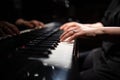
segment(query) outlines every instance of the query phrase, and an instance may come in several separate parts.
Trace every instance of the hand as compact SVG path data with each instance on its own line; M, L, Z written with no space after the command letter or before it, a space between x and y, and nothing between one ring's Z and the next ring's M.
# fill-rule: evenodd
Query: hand
M8 22L4 21L0 21L0 34L1 36L8 35L14 35L19 34L19 32L18 28L14 25Z
M72 27L78 27L76 25L77 24L83 26L91 27L94 28L98 28L103 27L103 24L99 22L92 24L83 24L79 23L79 24L75 22L70 22L68 23L67 23L60 27L60 29L65 31ZM75 25L75 26L74 26L74 25Z
M33 20L29 21L22 19L18 19L16 22L17 25L21 25L31 28L40 27L38 28L43 28L44 27L44 23L40 22L41 21Z
M101 29L102 26L103 28L102 24L97 23L93 24L82 24L75 22L70 22L68 23L67 23L61 26L60 29L63 30L64 30L64 32L60 37L60 41L66 41L70 42L75 39L78 38L82 37L80 38L86 38L92 36L93 37L97 35L98 34L102 34L103 33Z

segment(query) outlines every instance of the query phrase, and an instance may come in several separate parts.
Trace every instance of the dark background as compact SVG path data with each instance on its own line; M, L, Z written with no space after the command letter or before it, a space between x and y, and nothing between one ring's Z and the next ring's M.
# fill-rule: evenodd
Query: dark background
M91 23L96 22L101 20L104 15L105 11L110 3L112 1L110 0L71 0L71 4L75 7L75 16L73 16L81 21L79 22L87 23Z
M54 21L79 21L83 23L91 23L96 22L101 20L104 14L104 13L108 6L111 0L1 0L0 3L0 20L14 21L18 18L23 18L27 20L36 19L42 21L46 23ZM66 4L69 4L69 7L66 7ZM68 20L68 18L72 18L72 20ZM69 1L69 3L67 2L65 1Z

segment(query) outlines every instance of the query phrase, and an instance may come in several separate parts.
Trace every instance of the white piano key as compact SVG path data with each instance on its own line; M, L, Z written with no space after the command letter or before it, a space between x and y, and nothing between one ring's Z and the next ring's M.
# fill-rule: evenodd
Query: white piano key
M72 64L72 60L73 50L73 43L64 42L60 42L56 48L54 49L56 50L51 50L52 54L49 55L49 58L32 58L32 57L28 59L36 60L39 60L43 62L43 64L46 64L56 66L62 68L70 69Z

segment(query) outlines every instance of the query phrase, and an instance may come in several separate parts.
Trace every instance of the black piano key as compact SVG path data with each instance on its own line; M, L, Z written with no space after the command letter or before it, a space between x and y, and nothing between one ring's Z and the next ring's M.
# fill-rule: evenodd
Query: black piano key
M45 58L49 58L49 56L46 51L45 54L42 54L37 52L25 51L20 51L16 53L18 54L16 55L21 56L28 57L32 57Z
M42 44L43 45L50 45L56 47L58 45L55 43L50 43L47 42ZM40 45L41 45L41 44L40 43Z
M41 47L46 48L55 49L55 46L53 45L43 45L45 44L41 45L42 44L38 45L37 46L37 47Z
M30 54L50 54L51 53L50 49L55 49L55 46L56 48L59 42L60 31L58 27L53 27L55 28L45 28L38 30L34 30L29 33L24 33L24 38L22 37L20 37L24 39L23 42L25 39L27 43L26 43L22 46L18 48L19 51L23 53L23 51L25 55L27 52L28 56ZM25 37L26 35L26 39Z
M48 48L44 48L32 47L26 47L24 48L20 48L17 50L24 51L28 51L41 53L46 52L48 52L49 55L51 52L52 51Z

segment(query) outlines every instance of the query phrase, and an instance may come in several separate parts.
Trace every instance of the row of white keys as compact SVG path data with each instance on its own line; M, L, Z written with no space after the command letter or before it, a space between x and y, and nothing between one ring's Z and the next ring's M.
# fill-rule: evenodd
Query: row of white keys
M75 44L71 43L65 42L61 42L57 44L59 45L54 49L56 50L51 50L52 53L49 55L49 58L32 58L32 57L28 59L36 60L39 60L43 62L43 64L48 65L56 66L61 68L70 69L72 64L72 60L73 50L73 45Z

